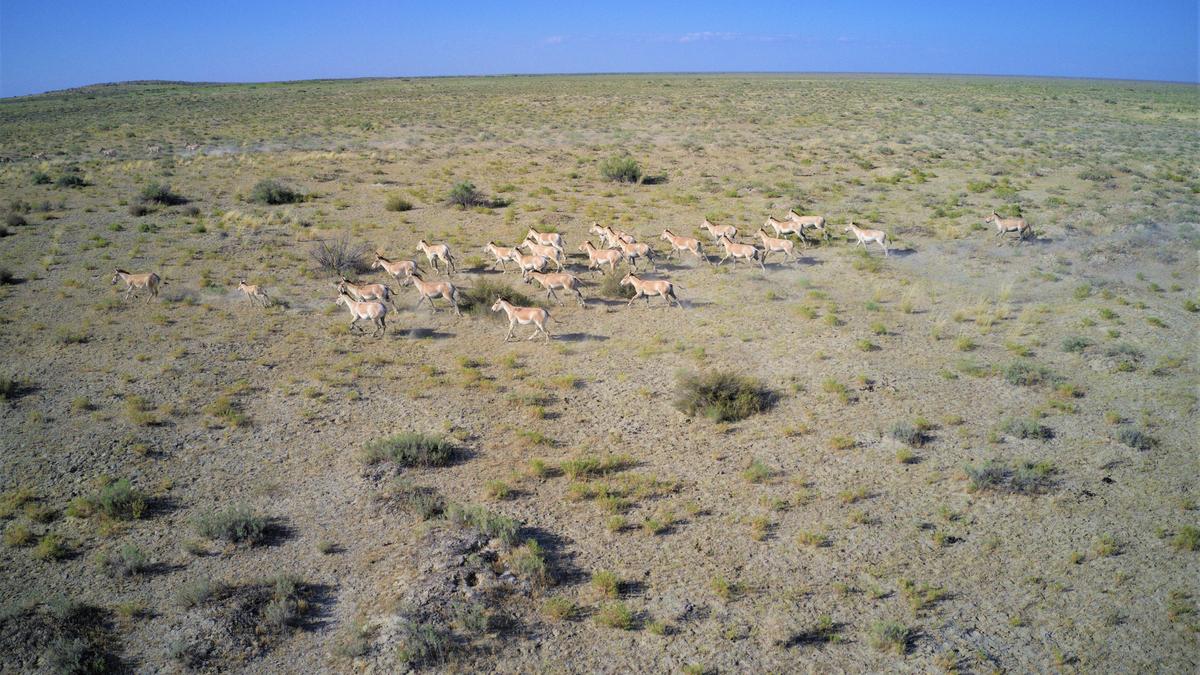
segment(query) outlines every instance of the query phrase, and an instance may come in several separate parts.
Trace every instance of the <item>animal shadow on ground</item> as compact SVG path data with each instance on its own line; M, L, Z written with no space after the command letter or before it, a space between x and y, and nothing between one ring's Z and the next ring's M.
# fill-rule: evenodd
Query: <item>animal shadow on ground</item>
M825 644L845 630L847 624L840 622L835 622L827 625L815 627L800 631L779 642L779 645L786 649L805 646L813 646Z
M444 332L440 332L435 329L414 327L412 328L395 330L392 334L394 340L409 339L428 339L441 340L453 338L457 334Z
M275 547L279 546L293 538L297 532L282 518L271 518L267 522L260 545L264 547Z
M669 177L665 174L648 175L644 176L641 182L644 185L657 185L669 183Z
M591 576L576 564L577 552L571 550L574 541L567 537L535 526L525 526L520 529L519 535L522 540L534 539L543 548L550 576L561 585L572 586L586 583Z
M577 332L575 333L564 333L555 335L554 339L570 342L575 342L596 341L600 342L609 340L611 338L603 335Z
M917 249L911 247L907 247L902 249L898 248L889 249L889 257L896 257L905 258L914 255L918 253Z

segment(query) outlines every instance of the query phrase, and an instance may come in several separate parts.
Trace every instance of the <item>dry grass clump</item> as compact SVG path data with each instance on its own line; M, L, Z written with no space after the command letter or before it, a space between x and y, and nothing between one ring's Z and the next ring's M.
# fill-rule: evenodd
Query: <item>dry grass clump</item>
M1032 386L1045 383L1052 383L1059 378L1046 367L1026 361L1016 361L1009 364L1003 371L1004 378L1010 384L1022 386Z
M911 630L906 626L896 621L878 621L871 624L868 633L868 642L874 648L880 651L889 651L901 655L907 652L909 642L911 638Z
M726 371L713 371L706 373L681 374L678 381L675 407L689 416L701 415L715 422L738 421L769 409L775 404L776 396L757 380Z
M1118 433L1117 438L1123 444L1133 449L1144 451L1150 450L1157 446L1159 441L1144 431L1130 427L1124 427Z
M359 454L359 459L366 464L371 465L387 461L403 467L433 467L446 466L453 461L456 451L454 444L444 437L412 432L406 432L369 442Z
M417 516L423 520L429 520L442 514L446 506L445 501L435 488L418 486L403 478L397 478L377 496L376 500L384 504L393 505L406 512Z

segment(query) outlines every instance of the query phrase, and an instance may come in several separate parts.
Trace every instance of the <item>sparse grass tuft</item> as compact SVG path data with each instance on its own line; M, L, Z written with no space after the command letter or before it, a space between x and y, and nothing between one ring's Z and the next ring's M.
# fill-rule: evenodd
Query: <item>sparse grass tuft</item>
M1003 371L1005 380L1010 384L1022 386L1032 386L1056 381L1058 377L1048 369L1043 366L1026 361L1016 361L1008 365Z
M497 539L510 546L516 542L520 528L520 524L516 519L489 511L481 506L471 505L449 504L445 510L445 515L448 521L457 525L471 527L491 538Z
M1181 551L1196 551L1200 550L1200 529L1194 526L1186 525L1178 530L1172 540L1173 547Z
M631 630L634 626L634 613L625 603L619 601L602 604L596 612L595 619L600 625L611 628L623 630Z
M1036 419L1028 418L1008 418L1001 426L1001 431L1010 436L1023 439L1034 439L1045 440L1053 438L1054 434L1053 430L1039 423Z

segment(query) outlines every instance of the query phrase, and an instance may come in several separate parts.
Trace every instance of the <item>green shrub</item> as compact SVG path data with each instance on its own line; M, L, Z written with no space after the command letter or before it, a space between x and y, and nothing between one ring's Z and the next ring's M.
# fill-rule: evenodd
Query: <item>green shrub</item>
M97 561L99 567L107 574L114 577L128 577L140 575L149 569L150 565L148 557L144 551L135 544L126 544L116 551L99 555Z
M455 446L443 437L413 432L407 432L368 442L360 456L361 460L369 465L385 461L389 461L404 467L429 467L446 466L453 460L455 453Z
M155 182L147 185L140 194L139 199L142 203L152 203L164 205L176 205L186 203L188 200L182 196L172 191L168 184Z
M48 533L42 537L33 551L34 557L40 560L47 561L55 561L64 558L68 555L69 551L64 541L59 535L52 533Z
M450 504L446 509L445 514L448 521L460 526L469 526L491 538L499 539L506 544L510 545L515 542L521 525L516 519L491 512L481 506Z
M907 651L909 642L911 638L911 632L909 628L900 623L892 621L878 621L871 624L868 636L869 645L880 651L890 651L902 656Z
M414 485L406 479L398 478L378 497L380 501L394 504L403 510L418 516L423 520L428 520L442 514L445 509L445 501L435 488Z
M251 202L269 205L276 205L298 203L304 201L305 195L273 179L264 179L255 184L249 194L248 198Z
M484 195L469 181L464 181L456 184L452 187L448 195L448 202L452 205L464 208L470 208L478 206L485 206L489 203Z
M73 172L62 174L55 182L55 186L62 188L78 188L85 187L87 184L85 180L77 173Z
M921 447L928 441L928 437L924 430L907 423L900 422L894 425L891 430L891 436L896 440L911 446L917 447Z
M1056 472L1054 465L1047 461L1035 462L1019 462L1013 465L995 458L979 466L968 465L963 469L970 481L970 490L980 492L986 491L1005 492L1020 494L1035 494L1047 491L1053 484L1053 477Z
M1083 352L1087 347L1092 345L1092 341L1082 336L1071 336L1063 339L1061 349L1066 352L1077 353Z
M1017 361L1008 365L1004 370L1005 380L1010 384L1022 386L1032 386L1052 382L1058 379L1050 370L1040 365L1024 361Z
M11 227L22 227L28 225L28 222L24 216L14 213L8 213L5 219L6 226Z
M179 587L175 594L175 601L178 606L186 609L200 606L205 604L224 590L222 585L207 579L199 579L190 582L186 582Z
M1153 449L1159 441L1141 430L1130 427L1122 428L1118 433L1118 440L1123 444L1133 449L1145 451Z
M602 274L602 279L597 292L602 296L615 299L630 299L634 296L636 292L631 284L622 286L619 281L623 278L619 272Z
M1172 541L1172 545L1177 549L1181 551L1196 551L1200 550L1200 528L1192 526L1183 526L1176 534Z
M621 630L631 630L634 624L634 616L632 611L625 603L618 601L603 604L597 611L596 615L596 620L600 625Z
M370 247L365 244L353 244L348 236L341 236L330 239L324 239L314 242L309 250L309 256L319 269L332 275L346 275L365 272L370 269Z
M129 480L122 478L103 486L93 497L76 500L68 509L68 515L85 517L94 514L100 514L110 518L121 520L133 520L142 518L146 514L147 506L146 496L140 491L133 487Z
M1001 427L1002 432L1010 436L1025 439L1037 439L1044 440L1053 438L1054 434L1052 429L1040 424L1037 420L1028 418L1010 418L1003 423Z
M401 646L397 654L398 659L412 668L420 668L434 666L446 660L454 646L453 635L444 627L439 624L410 621L405 620L398 626L401 637Z
M53 181L52 177L46 172L38 170L33 172L31 175L32 182L36 185L43 185L52 183Z
M412 203L396 194L388 196L385 201L385 210L393 212L402 212L411 210L413 207Z
M742 420L754 414L765 411L774 405L776 396L756 380L725 371L714 371L706 373L681 374L677 386L676 408L690 416L702 415L715 422Z
M638 162L628 155L609 157L600 164L600 172L603 177L614 182L636 183L640 181L644 173Z
M214 540L221 540L232 543L244 543L255 545L265 540L270 519L254 513L249 507L239 505L201 515L194 522L195 530L200 536Z
M515 290L509 285L485 279L479 279L472 287L460 289L460 310L482 316L491 315L491 307L498 298L502 298L518 306L531 307L539 304L522 292Z

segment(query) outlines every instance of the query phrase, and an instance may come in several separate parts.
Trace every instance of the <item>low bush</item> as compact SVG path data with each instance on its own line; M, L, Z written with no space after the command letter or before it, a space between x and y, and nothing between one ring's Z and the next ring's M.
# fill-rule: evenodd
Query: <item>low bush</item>
M479 279L472 287L460 289L460 310L474 314L484 316L492 314L491 308L498 298L502 298L515 305L529 307L538 305L538 303L522 292L514 289L509 285L485 279ZM497 313L496 316L503 317L503 313Z
M248 201L268 205L277 205L297 203L305 201L305 195L273 179L264 179L255 184L248 195Z
M491 538L498 539L509 546L515 543L521 525L517 520L507 516L493 513L480 506L451 504L446 509L445 514L448 521L460 526L469 526Z
M1048 491L1054 484L1053 477L1056 472L1054 465L1049 461L1033 462L1024 461L1012 464L996 459L987 462L979 466L968 465L963 469L970 482L970 490L977 492L991 491L1019 494L1036 494Z
M1079 353L1084 351L1087 347L1092 345L1092 341L1084 337L1078 336L1072 336L1065 338L1062 342L1061 347L1063 351L1073 353Z
M689 416L702 415L715 422L741 420L769 409L775 402L775 395L756 380L725 371L713 371L706 373L683 374L679 377L675 407Z
M376 464L386 460L405 467L427 467L446 466L454 459L455 445L443 437L413 432L406 432L368 442L360 455L360 459L367 464Z
M1007 366L1003 371L1005 380L1010 384L1022 386L1031 386L1057 381L1057 377L1053 372L1043 366L1026 361L1015 361Z
M126 544L114 552L100 554L97 559L97 564L103 572L112 577L130 577L140 575L146 572L150 567L149 559L145 552L135 544Z
M907 423L900 422L894 425L891 430L891 436L896 440L914 447L922 447L928 440L928 436L924 430Z
M1182 526L1172 540L1172 544L1177 550L1184 551L1196 551L1200 550L1200 528L1192 526Z
M636 183L642 179L643 171L638 162L628 155L612 156L600 163L600 172L603 177L613 182Z
M631 284L622 286L620 282L623 277L619 272L615 272L602 275L602 279L598 287L598 293L605 297L615 299L631 299L635 294L635 290Z
M182 196L172 191L171 187L167 184L154 182L147 185L142 191L139 196L139 200L143 203L151 203L163 205L176 205L186 203L188 200Z
M1157 440L1148 434L1141 430L1130 427L1122 428L1118 433L1118 440L1123 444L1133 449L1145 451L1152 449L1158 444Z
M309 251L309 256L319 269L332 275L344 276L354 273L362 273L370 270L370 262L371 248L365 244L353 244L347 235L331 239L325 239L314 242Z
M87 184L81 175L75 172L68 172L60 176L55 182L55 186L62 188L78 188L85 187Z
M443 513L445 509L445 502L436 489L430 487L418 486L405 479L398 478L386 489L379 495L378 500L388 504L393 504L402 510L415 515L424 520L429 520Z
M9 227L22 227L28 225L28 222L24 216L14 213L8 213L5 219L5 224Z
M392 212L402 212L411 210L413 207L412 203L399 195L394 194L387 197L384 204L385 210Z
M1001 426L1001 431L1010 436L1023 439L1036 439L1045 440L1053 438L1054 434L1052 429L1040 424L1037 420L1029 418L1008 418Z
M901 623L893 621L878 621L871 624L868 635L869 644L874 648L880 651L890 651L900 655L906 653L911 636L911 630Z
M478 206L488 206L490 202L482 192L478 190L472 182L468 181L462 181L454 185L451 189L447 198L449 204L465 208L472 208Z
M197 534L208 539L225 541L230 543L255 545L265 540L269 523L268 518L257 514L245 506L234 506L226 509L214 511L195 518L194 524Z
M603 626L623 630L632 630L634 623L634 615L632 610L623 602L617 601L602 605L597 611L595 616L597 623Z

